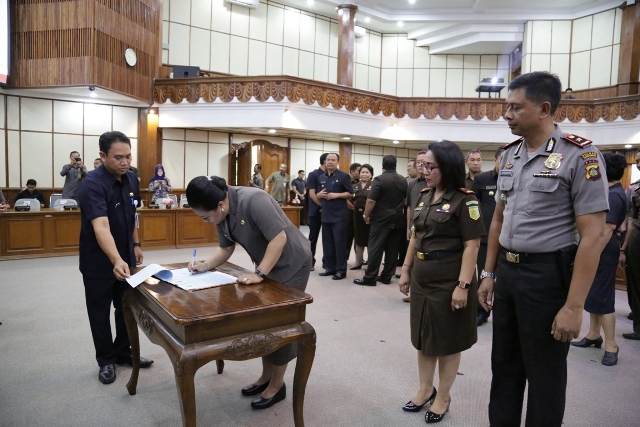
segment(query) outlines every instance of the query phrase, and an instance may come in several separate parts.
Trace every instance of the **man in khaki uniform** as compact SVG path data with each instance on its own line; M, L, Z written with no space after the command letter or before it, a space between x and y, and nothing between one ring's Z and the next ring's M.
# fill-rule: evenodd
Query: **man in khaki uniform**
M275 172L270 175L265 183L265 191L269 192L269 183L272 183L271 196L281 205L283 205L290 202L290 196L289 192L290 188L290 176L286 174L287 164L281 163L279 171Z
M586 138L567 134L554 124L553 117L561 98L561 84L557 76L546 72L535 72L519 76L510 83L505 118L512 132L522 138L506 146L501 162L495 197L496 207L489 232L487 256L478 298L485 309L493 308L492 381L489 408L490 426L520 426L525 386L528 386L526 427L560 427L563 422L566 396L567 370L566 358L571 340L578 337L581 328L584 302L595 275L601 253L606 243L604 236L605 219L608 208L608 186L601 153Z

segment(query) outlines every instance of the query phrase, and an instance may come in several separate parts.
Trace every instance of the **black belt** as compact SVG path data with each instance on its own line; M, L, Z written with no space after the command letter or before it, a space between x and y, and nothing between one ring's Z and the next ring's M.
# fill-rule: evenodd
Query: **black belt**
M455 250L453 251L435 251L427 253L420 252L416 252L417 258L421 260L443 260L457 254L461 254L462 250Z
M510 251L506 249L502 249L501 256L509 262L517 264L551 264L558 263L560 259L559 252L535 253L528 253L516 252Z

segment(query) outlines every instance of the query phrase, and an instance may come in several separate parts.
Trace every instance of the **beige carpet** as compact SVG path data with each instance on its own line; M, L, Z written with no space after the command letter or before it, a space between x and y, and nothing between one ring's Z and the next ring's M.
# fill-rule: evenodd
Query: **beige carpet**
M109 386L99 383L85 307L82 281L77 266L77 256L0 262L0 409L0 427L85 426L182 426L172 366L163 349L152 344L141 334L142 354L156 361L150 369L141 371L137 396L129 396L125 387L131 369L117 368L117 381ZM317 331L317 353L306 392L305 426L424 426L424 410L417 414L404 413L400 407L415 394L417 384L416 354L410 343L408 327L408 304L402 302L395 278L390 286L362 287L353 284L351 279L363 276L364 271L348 272L348 280L336 281L318 276L319 269L312 273L307 290L315 299L307 310L307 318ZM624 340L619 334L631 331L626 294L617 291L617 330L620 358L618 366L606 367L600 364L604 350L572 348L569 355L569 383L565 426L594 426L627 427L640 425L637 403L640 392L640 342ZM290 389L286 400L265 411L250 409L250 398L240 396L240 388L257 379L261 362L253 360L246 362L227 362L223 375L216 375L214 363L200 369L196 377L197 418L199 426L293 426ZM479 328L479 342L463 354L460 372L453 389L451 411L440 426L488 426L487 410L490 379L491 322ZM191 250L145 251L145 263L164 263L189 261ZM249 258L240 247L231 261L250 268ZM287 385L292 386L293 369L291 365L286 376ZM584 316L583 333L588 329L588 316ZM205 248L197 250L204 257Z

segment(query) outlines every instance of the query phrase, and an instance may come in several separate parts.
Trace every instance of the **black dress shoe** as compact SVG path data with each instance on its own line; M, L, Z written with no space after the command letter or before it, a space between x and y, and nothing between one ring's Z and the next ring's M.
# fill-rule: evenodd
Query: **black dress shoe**
M364 260L366 261L363 261L363 265L368 265L368 260Z
M380 276L377 276L376 281L386 285L389 285L391 282L391 278L385 279Z
M286 386L284 382L281 388L275 395L270 398L266 399L261 396L253 400L251 403L252 408L257 409L266 409L283 400L286 398Z
M354 279L353 282L354 283L358 285L367 286L376 286L376 282L372 282L366 281L363 279Z
M423 404L419 405L415 405L412 401L407 402L402 408L404 411L411 412L419 412L427 403L432 404L437 394L437 391L434 385L433 393Z
M351 267L349 270L359 270L361 269L363 264L359 264L361 265Z
M623 338L627 339L636 340L640 340L640 333L634 332L632 333L624 333L622 334Z
M487 315L480 313L477 316L477 325L478 327L487 322L488 318L488 312Z
M132 357L130 356L128 357L123 357L116 359L116 363L117 365L126 366L133 366ZM151 366L154 362L153 360L147 359L143 357L140 357L140 368L147 368Z
M247 396L251 396L256 395L263 392L268 386L269 385L269 381L265 383L260 385L256 385L252 384L243 388L242 389L241 391L242 395Z
M336 274L336 272L332 272L324 270L326 271L322 273L319 273L319 276L332 276Z
M594 340L588 339L586 337L579 341L571 342L572 346L585 348L593 345L596 348L601 348L603 341L602 337L598 337L598 338Z
M314 268L316 267L312 266L310 271L314 271L316 269Z
M444 417L447 412L449 412L449 408L451 401L452 400L450 400L444 413L440 414L435 413L428 410L425 416L425 420L427 424L432 423L437 423L443 420Z
M338 272L340 273L336 273L332 278L334 280L341 280L346 278L346 274L344 273Z
M99 381L104 384L109 384L114 382L116 378L115 368L115 364L110 364L104 366L99 369Z
M616 351L617 352L611 352L605 351L605 354L602 360L602 364L606 366L613 366L617 364L618 360L619 346Z

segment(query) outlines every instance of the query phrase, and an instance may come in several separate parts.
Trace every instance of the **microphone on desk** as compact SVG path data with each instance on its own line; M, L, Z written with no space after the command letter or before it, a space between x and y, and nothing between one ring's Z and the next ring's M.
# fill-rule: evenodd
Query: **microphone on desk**
M17 196L18 195L24 191L27 190L27 187L23 187L20 191L12 196L8 199L6 199L4 203L6 204L10 204L10 202L14 200Z

